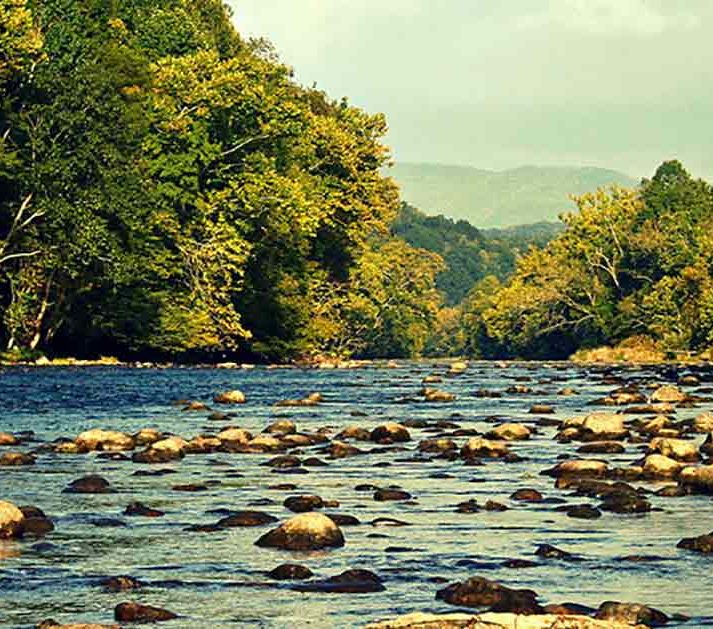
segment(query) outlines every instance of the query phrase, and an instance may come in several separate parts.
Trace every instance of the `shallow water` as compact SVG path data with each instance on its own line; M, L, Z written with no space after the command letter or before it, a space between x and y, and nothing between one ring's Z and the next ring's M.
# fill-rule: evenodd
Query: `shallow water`
M412 428L408 452L389 451L333 461L304 475L280 474L260 465L273 455L226 454L189 455L183 461L155 466L176 471L168 476L138 477L132 473L150 466L97 459L97 455L41 454L35 467L0 468L0 498L41 507L55 522L56 530L42 541L52 548L33 547L34 542L0 542L0 627L24 627L49 617L59 621L110 622L115 604L130 599L165 607L183 616L165 627L358 627L380 618L416 611L455 611L435 598L439 576L451 582L478 575L538 592L544 602L575 602L596 607L604 600L636 601L693 617L686 627L713 625L712 559L675 548L681 537L705 534L713 530L713 502L709 497L649 498L657 511L640 516L605 514L599 520L576 520L554 510L559 504L518 504L508 498L515 489L528 486L572 504L598 502L554 489L553 479L538 475L562 454L573 455L578 444L556 444L554 427L542 427L532 440L511 445L526 460L518 463L488 462L483 466L465 466L462 461L413 460L417 441L435 433ZM425 375L446 370L430 362L404 364L400 369L370 368L350 371L84 368L10 369L0 372L0 431L34 430L39 441L73 436L93 426L132 432L149 426L185 436L221 430L226 424L206 420L206 413L183 412L170 402L179 398L209 402L216 392L238 388L248 395L248 404L229 408L238 415L228 423L258 432L276 418L290 417L304 432L331 425L336 431L352 423L371 428L387 420L448 419L483 432L504 420L533 424L539 418L527 412L533 403L552 403L558 419L594 412L586 403L615 388L601 383L602 371L567 365L515 365L473 364L465 374L436 385L459 396L455 403L394 403L399 397L417 394ZM186 525L215 522L219 516L204 513L215 508L264 510L282 519L293 515L282 506L285 496L310 492L342 503L337 512L358 516L363 525L344 528L346 547L334 551L300 554L254 547L254 542L268 528L245 528L207 534L183 531ZM320 578L352 568L370 569L384 578L386 592L362 595L299 594L265 576L265 572L286 561L306 564ZM515 570L499 565L506 558L536 559L533 551L544 542L585 557L581 563L542 559L537 567ZM119 491L104 495L62 494L67 483L88 473L100 473ZM415 497L413 504L375 502L369 494L353 490L358 483L403 487ZM106 576L128 573L149 585L136 593L104 594L100 584ZM505 512L455 513L455 504L469 499L502 501L512 508ZM522 377L532 378L533 395L504 394L499 400L475 397L478 388L502 391ZM326 403L314 408L274 408L274 402L314 392L322 392ZM134 499L167 512L165 518L128 518L120 514ZM628 381L655 383L677 374L643 369L616 369ZM639 446L628 444L624 455L604 455L612 467L628 465L642 457ZM374 528L367 522L382 515L406 520L410 527ZM219 481L200 494L171 491L174 484ZM128 526L110 529L91 524L94 517L122 518ZM713 401L676 413L679 420L713 409ZM635 554L660 556L659 560L641 563L621 562L618 557ZM293 492L270 491L267 486L289 482L300 486ZM561 398L556 391L573 386L581 395ZM713 373L703 374L701 386L710 386ZM250 507L265 499L275 503Z

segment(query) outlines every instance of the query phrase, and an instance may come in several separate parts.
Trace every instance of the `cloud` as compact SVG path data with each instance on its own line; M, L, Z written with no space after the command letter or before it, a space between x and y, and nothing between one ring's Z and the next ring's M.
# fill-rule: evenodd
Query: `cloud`
M694 13L675 9L670 12L671 6L667 4L667 11L650 0L550 0L543 11L522 16L517 19L518 26L523 30L537 29L555 27L563 30L602 36L620 36L624 34L639 36L656 36L671 31L683 31L693 29L700 25L700 17Z

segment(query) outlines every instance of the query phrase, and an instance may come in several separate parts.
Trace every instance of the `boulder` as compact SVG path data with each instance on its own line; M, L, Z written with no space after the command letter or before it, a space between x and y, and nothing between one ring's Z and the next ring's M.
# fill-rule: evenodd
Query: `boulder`
M346 458L356 456L364 453L364 451L356 447L346 443L338 441L334 441L326 448L325 452L332 458L335 459Z
M6 501L0 501L0 539L9 539L21 537L23 532L23 525L25 518L23 513L17 506L10 502Z
M22 528L22 536L40 538L52 532L55 528L53 523L40 508L32 506L21 506L20 509L24 517Z
M646 457L643 464L643 474L649 478L658 479L676 478L680 473L683 468L682 464L666 456L658 454L653 454Z
M230 391L227 391L216 395L213 399L214 403L227 405L230 404L243 404L247 402L246 397L244 393L239 390L234 390Z
M116 431L99 429L92 429L81 433L76 437L75 442L78 447L86 451L124 451L131 450L136 446L134 438L130 435Z
M651 627L655 627L665 625L669 620L666 614L645 605L629 603L625 603L608 601L601 604L595 615L596 619L626 623L633 625L641 624Z
M454 394L437 389L425 387L421 391L421 395L429 402L451 402L457 399L455 394Z
M352 569L344 572L336 576L314 582L296 585L293 589L303 592L344 593L367 593L380 592L386 590L380 577L374 573L368 570L356 570Z
M694 442L678 439L674 439L657 437L652 440L649 446L649 453L657 453L678 461L689 462L695 462L699 460L699 455L697 447Z
M345 542L342 532L332 519L322 514L315 512L311 512L298 515L286 521L279 527L268 532L256 541L256 545L262 547L270 547L296 551L313 550L342 547Z
M303 495L301 496L292 496L285 499L283 505L289 510L295 513L303 513L313 511L320 509L324 506L324 502L321 497L314 495Z
M525 488L515 491L510 497L512 500L524 502L541 502L544 498L540 492L535 489Z
M100 476L96 475L89 475L73 481L63 491L63 493L82 494L96 494L113 493L114 491L107 480Z
M217 437L221 442L239 444L247 444L253 437L251 433L246 430L239 428L231 427L225 429L218 433Z
M709 466L687 467L682 470L679 476L679 484L692 493L697 493L713 495L713 465L707 465Z
M477 437L468 440L461 450L461 456L466 459L487 458L500 458L508 456L511 453L506 444Z
M370 441L371 437L371 432L365 428L354 425L348 426L336 435L336 439L351 439L361 441Z
M515 590L481 577L474 577L462 582L455 583L437 591L436 598L453 605L498 611L503 611L521 614L537 614L543 611L537 601L537 594L531 590Z
M650 401L654 403L669 403L673 404L685 401L689 397L680 388L674 385L663 385L655 390L650 397Z
M497 426L485 435L487 439L513 441L518 440L525 440L530 438L532 432L526 425L515 423L507 423Z
M157 429L149 428L143 428L133 435L133 438L136 446L145 446L150 445L162 439L163 435Z
M294 421L287 419L282 419L274 422L267 426L264 432L267 433L274 434L275 433L283 435L291 435L296 433L296 425Z
M677 548L689 550L704 554L713 554L713 531L711 534L690 538L684 538L677 544Z
M376 501L400 501L409 500L413 497L408 492L396 489L379 489L374 493L373 498Z
M14 467L34 465L36 461L35 457L31 454L16 452L5 452L0 454L0 467Z
M590 441L614 440L624 438L629 434L624 425L624 419L621 415L609 413L594 413L585 417L581 425L581 439Z
M152 623L172 620L178 618L178 615L165 609L148 605L145 605L133 602L125 602L117 605L114 611L115 620L120 622L141 623Z
M219 520L215 526L220 529L244 527L251 527L262 526L279 521L275 517L263 512L255 511L239 511L232 514Z
M566 477L593 478L600 478L606 476L608 472L608 466L606 462L595 460L569 460L560 463L550 470L546 470L543 474L555 477L555 478Z
M427 439L419 442L418 447L419 451L430 453L440 453L453 451L457 449L457 444L452 439L446 438L436 438L432 439Z
M379 426L371 431L370 436L370 441L380 444L388 444L406 442L411 440L410 434L406 427L397 423L387 423L387 424Z
M311 578L313 576L313 572L307 567L297 564L286 563L278 566L266 574L269 577L276 580L302 580Z
M19 444L19 440L13 435L5 432L0 432L0 446L14 446Z
M132 461L140 463L162 463L180 459L184 457L188 448L188 442L181 438L176 436L172 436L152 443L147 449L142 452L136 453L132 456Z

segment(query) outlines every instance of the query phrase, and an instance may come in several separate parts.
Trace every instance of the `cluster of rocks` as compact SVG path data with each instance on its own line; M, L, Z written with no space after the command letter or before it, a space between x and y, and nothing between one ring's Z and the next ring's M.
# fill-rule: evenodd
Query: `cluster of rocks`
M147 428L132 434L98 428L24 452L11 450L0 453L0 466L14 467L32 465L46 452L73 455L89 454L141 464L158 464L182 460L185 456L215 453L272 455L261 464L283 474L303 473L329 465L337 459L387 452L406 452L414 461L447 460L469 466L518 463L524 459L518 451L548 427L555 429L558 444L573 444L581 457L566 457L540 473L553 479L554 489L583 502L547 497L535 487L522 487L510 493L511 506L490 499L481 506L474 498L455 504L455 512L466 514L524 508L529 504L552 505L552 511L572 518L597 519L609 514L642 515L654 510L654 498L713 493L713 413L703 413L684 421L673 420L677 408L690 408L701 400L675 385L664 385L647 394L638 387L623 385L591 404L609 407L606 412L594 412L561 420L554 418L555 406L535 403L528 408L532 418L519 423L494 419L492 428L482 433L452 421L409 420L402 423L386 422L375 427L349 425L337 433L329 428L301 433L292 419L279 419L257 434L238 426L225 426L214 433L200 434L189 439ZM660 626L670 619L660 611L643 605L608 602L593 610L570 604L544 605L535 591L511 587L478 576L440 588L435 598L448 604L487 612L442 621L425 616L411 625L400 625L397 619L374 627L421 626L425 627L476 626L491 614L544 619L554 616L580 619L572 627L633 625ZM361 524L354 516L323 511L339 507L339 502L308 494L294 494L284 499L283 507L296 515L282 521L266 512L247 510L227 512L214 522L189 526L187 532L210 533L238 528L275 526L255 538L256 547L293 552L336 550L348 543L341 527ZM377 574L365 569L351 569L330 577L316 579L308 566L286 563L266 574L275 581L286 581L295 592L366 593L383 591L387 585ZM0 540L45 536L53 530L53 523L39 508L0 501ZM115 607L115 620L124 623L174 620L179 616L165 609L127 601ZM427 386L467 373L467 363L453 363L445 374L425 377L419 395L407 399L444 404L457 400L454 394ZM117 491L104 477L90 474L72 481L63 491L68 494L105 494ZM370 493L373 501L411 503L415 497L403 488L362 485L354 489ZM713 554L713 533L681 539L679 549L704 554ZM107 592L122 592L142 588L140 581L126 575L109 579L104 586ZM234 414L213 411L205 403L182 400L180 404L185 411L210 412L210 421L230 421ZM548 545L541 545L536 553L538 560L578 561L582 559ZM127 505L124 516L159 518L165 513L134 500ZM317 393L276 403L281 407L311 407L324 403L324 397ZM227 391L213 397L213 403L223 407L248 403L241 391ZM604 457L622 455L633 448L641 451L641 459L626 467L614 467ZM23 435L0 433L0 448L23 447ZM535 395L533 388L521 382L506 389L512 395ZM386 517L371 521L372 526L404 526L409 523ZM538 565L528 559L511 559L502 564L513 569ZM207 490L207 485L174 485L178 491ZM654 492L635 483L670 482ZM479 390L478 397L497 397L495 392ZM559 390L562 397L577 395L574 389ZM45 628L60 626L49 620L37 626ZM414 438L414 430L424 431L423 439ZM293 484L281 484L280 489L295 489ZM702 446L695 441L706 434Z

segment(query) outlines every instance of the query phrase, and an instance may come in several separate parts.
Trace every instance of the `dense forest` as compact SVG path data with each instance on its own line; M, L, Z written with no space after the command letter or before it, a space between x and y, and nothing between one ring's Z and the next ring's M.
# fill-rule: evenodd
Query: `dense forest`
M234 29L228 12L220 0L0 0L0 341L12 357L37 351L82 355L209 357L232 355L282 360L326 354L407 355L420 353L441 301L433 281L443 264L437 256L389 237L389 227L399 208L397 187L380 173L390 157L381 139L386 131L386 120L297 84L266 41L245 41Z
M563 216L563 223L482 232L466 222L426 216L400 201L397 186L384 173L390 161L384 119L297 83L266 41L241 38L220 0L0 0L0 342L5 360L41 354L194 360L314 360L324 356L399 357L448 354L481 357L565 357L579 349L641 340L667 351L704 351L713 348L713 192L706 182L693 179L678 162L667 162L637 188L606 187L576 198L577 211Z
M445 352L464 352L486 357L564 358L579 349L622 344L657 348L665 355L709 352L713 346L713 189L707 182L692 178L678 161L662 163L651 180L644 180L638 189L608 188L577 198L578 211L563 217L565 230L542 249L535 248L518 259L515 273L503 285L493 276L479 281L459 307L443 318L438 348Z
M476 283L490 275L504 281L514 272L517 258L532 246L543 247L563 229L561 223L539 223L508 228L480 230L464 220L453 220L443 216L429 216L405 202L392 226L393 234L415 247L431 251L443 257L446 268L437 276L437 287L444 295L446 305L453 306L461 302Z

